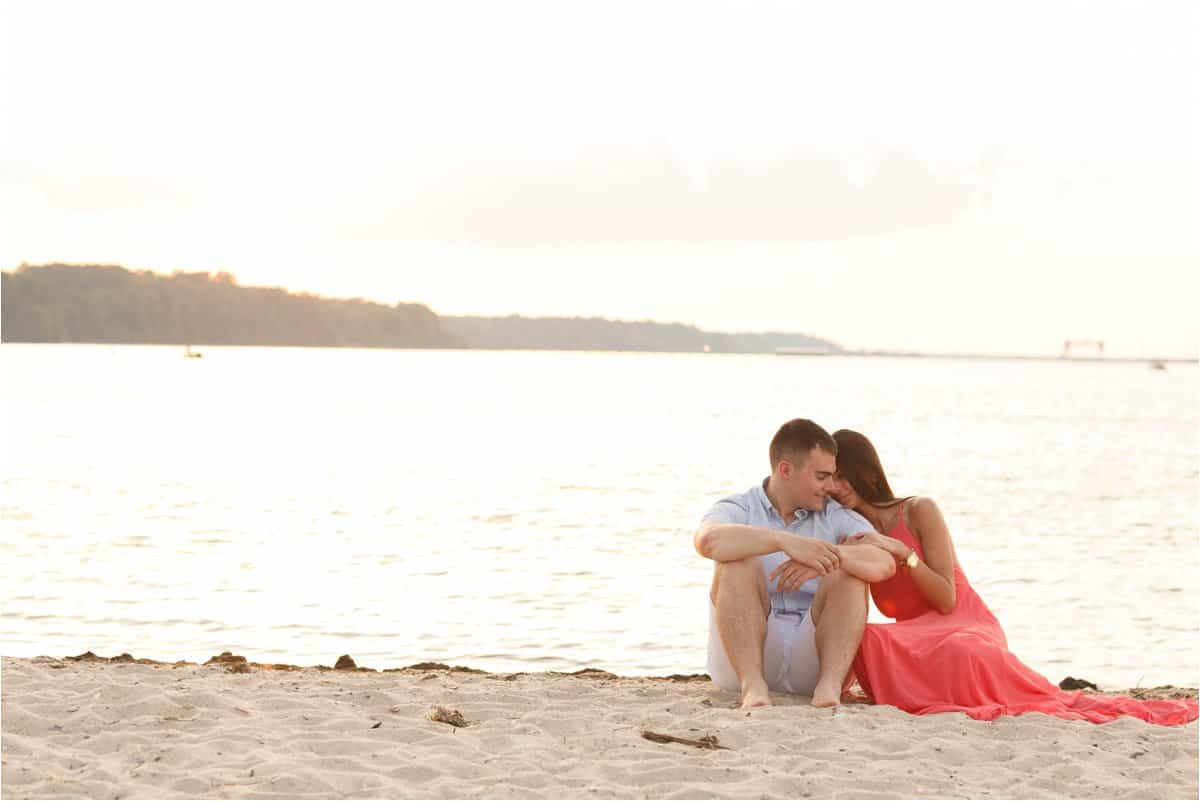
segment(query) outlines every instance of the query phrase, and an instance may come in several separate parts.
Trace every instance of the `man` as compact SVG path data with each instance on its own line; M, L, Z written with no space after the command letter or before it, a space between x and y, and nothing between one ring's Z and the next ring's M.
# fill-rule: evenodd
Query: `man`
M770 706L769 691L810 695L815 706L837 706L867 619L867 584L891 577L897 568L890 554L872 545L838 545L849 535L874 530L864 518L830 498L836 464L837 444L825 430L808 419L793 419L781 427L770 444L771 475L745 493L724 498L709 509L694 537L696 551L715 562L710 595L709 675L723 689L740 690L743 707Z

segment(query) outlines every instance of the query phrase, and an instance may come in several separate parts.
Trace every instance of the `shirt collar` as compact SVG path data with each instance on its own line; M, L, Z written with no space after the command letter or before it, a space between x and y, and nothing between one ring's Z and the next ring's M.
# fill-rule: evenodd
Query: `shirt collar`
M783 520L777 509L775 508L766 492L770 476L767 476L756 488L756 495L768 515L772 515L778 519ZM793 519L789 521L783 521L787 525L803 521L812 513L808 510L798 508L795 512ZM826 498L826 507L831 499Z

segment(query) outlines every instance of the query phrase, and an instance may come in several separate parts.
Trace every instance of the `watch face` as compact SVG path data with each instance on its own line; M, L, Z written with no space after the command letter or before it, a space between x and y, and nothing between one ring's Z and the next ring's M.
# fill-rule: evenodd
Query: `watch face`
M906 560L906 563L909 568L915 568L919 564L919 560L915 550L911 551Z

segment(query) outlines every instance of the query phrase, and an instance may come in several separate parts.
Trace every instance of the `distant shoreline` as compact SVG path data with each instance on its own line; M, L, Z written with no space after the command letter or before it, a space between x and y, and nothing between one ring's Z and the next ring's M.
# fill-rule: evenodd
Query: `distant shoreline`
M440 315L422 303L402 302L391 305L355 298L330 298L273 287L240 286L231 274L131 271L116 265L59 264L23 265L3 274L0 341L7 343L43 343L261 347L297 347L447 350L509 350L778 355L796 357L838 355L868 357L1091 362L1170 364L1200 364L1200 354L1190 358L1156 356L1108 356L1103 340L1065 340L1065 355L928 353L880 348L849 349L830 339L797 331L708 331L688 323L582 317L477 316ZM1191 343L1177 343L1177 353L1186 352Z
M386 350L456 352L534 352L557 353L611 353L652 355L656 354L710 356L776 356L799 362L813 359L842 358L883 358L949 360L1065 362L1099 364L1129 364L1200 365L1200 358L1145 356L1066 356L1006 354L896 352L867 350L859 351L845 350L827 353L709 352L686 350L662 350L582 348L490 347L444 347L432 348L410 347L325 345L206 344L201 342L181 343L48 342L4 342L0 345L31 346L64 346L160 348L184 349L189 344L195 349L254 348L345 350Z

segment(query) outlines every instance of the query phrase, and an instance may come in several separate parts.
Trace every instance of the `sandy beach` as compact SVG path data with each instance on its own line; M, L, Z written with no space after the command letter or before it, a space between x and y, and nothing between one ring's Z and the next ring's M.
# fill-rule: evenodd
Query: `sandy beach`
M1167 729L1128 718L1100 726L1032 714L983 723L959 714L912 716L890 707L848 703L835 711L814 709L799 698L779 695L773 708L748 712L734 708L735 698L701 677L623 678L597 670L573 674L492 674L427 665L390 671L252 665L237 656L208 664L40 657L3 659L3 796L10 798L487 798L1006 798L1197 798L1197 723ZM696 744L651 741L646 734L692 740Z

